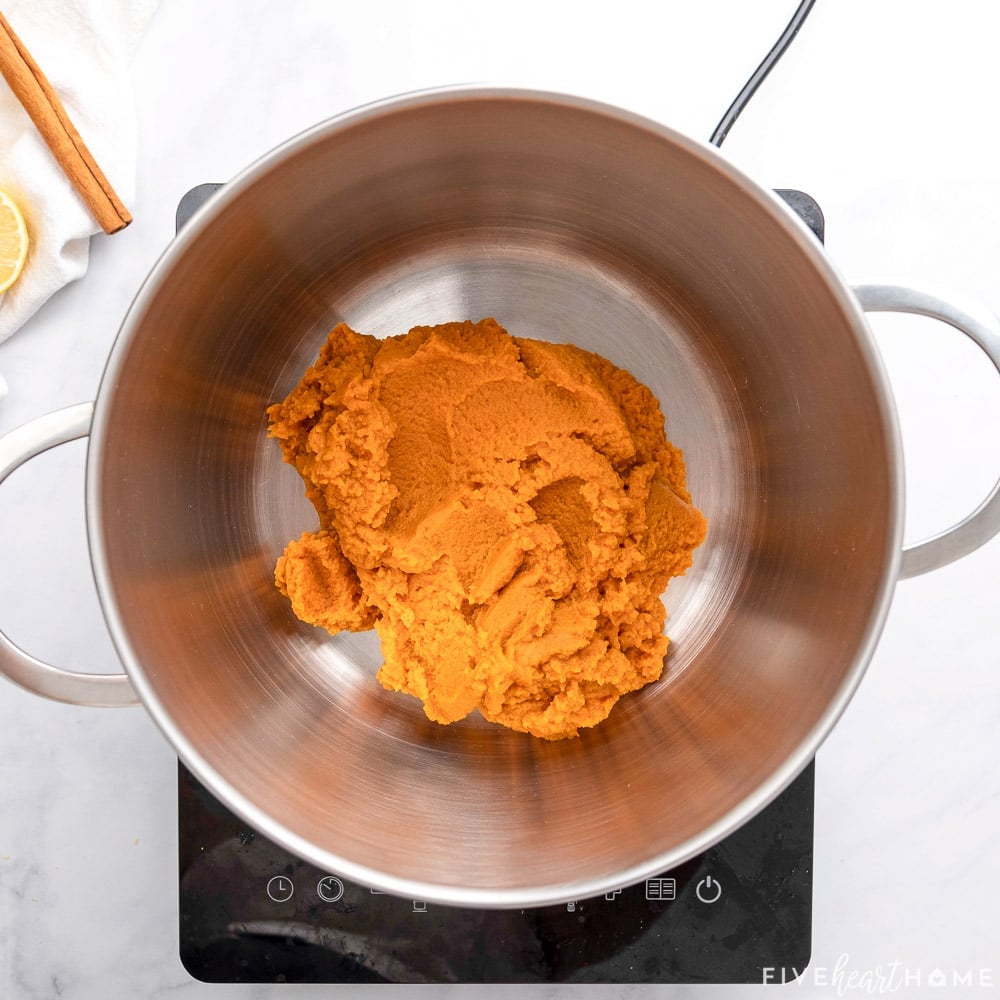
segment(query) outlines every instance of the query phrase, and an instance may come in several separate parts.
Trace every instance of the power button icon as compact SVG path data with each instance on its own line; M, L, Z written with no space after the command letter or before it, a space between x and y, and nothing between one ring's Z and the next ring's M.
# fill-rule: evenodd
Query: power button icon
M703 903L710 904L717 902L721 898L722 892L722 887L718 880L709 875L707 875L698 882L695 890L697 898Z

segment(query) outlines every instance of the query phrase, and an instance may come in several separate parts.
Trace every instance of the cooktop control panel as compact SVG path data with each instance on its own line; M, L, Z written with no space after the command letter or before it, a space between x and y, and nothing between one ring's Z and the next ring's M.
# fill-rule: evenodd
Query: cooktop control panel
M632 983L755 983L791 981L807 966L811 947L811 922L814 764L810 765L780 797L726 840L682 866L604 895L536 909L476 910L387 895L301 861L249 828L216 801L181 765L179 775L180 864L180 955L192 976L208 982L453 982L476 983L593 982Z

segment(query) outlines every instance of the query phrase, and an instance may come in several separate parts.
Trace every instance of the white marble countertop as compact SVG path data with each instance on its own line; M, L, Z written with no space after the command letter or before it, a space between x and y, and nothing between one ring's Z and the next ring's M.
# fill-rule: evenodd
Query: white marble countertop
M197 182L225 180L270 148L309 125L370 99L425 86L478 80L533 85L601 97L704 138L794 10L794 0L578 3L510 0L501 5L375 0L355 6L304 0L168 0L152 21L134 64L140 138L135 223L118 236L94 238L87 276L59 293L0 350L10 393L0 405L0 434L50 410L94 397L116 330L142 280L172 236L176 201ZM879 648L858 694L817 758L813 961L794 991L814 996L930 989L930 973L941 969L962 994L1000 991L1000 690L997 600L1000 539L952 566L900 584ZM828 253L849 282L943 283L967 291L1000 313L1000 139L995 128L997 5L985 0L916 5L910 0L819 0L801 36L733 130L723 151L764 185L808 190L826 211ZM177 959L175 756L142 709L96 710L50 703L0 682L0 998L317 996L323 987L209 987L191 980ZM879 316L872 322L897 395L906 447L909 539L934 532L973 509L1000 472L1000 381L984 357L958 335L928 321ZM117 665L90 578L83 513L84 442L48 452L0 487L0 627L41 658L81 670L112 671ZM588 997L689 995L691 988L595 987ZM514 990L424 987L418 996L514 995ZM755 996L758 987L699 988L696 995ZM410 987L371 987L372 995L406 996ZM532 996L569 996L573 987L530 990Z

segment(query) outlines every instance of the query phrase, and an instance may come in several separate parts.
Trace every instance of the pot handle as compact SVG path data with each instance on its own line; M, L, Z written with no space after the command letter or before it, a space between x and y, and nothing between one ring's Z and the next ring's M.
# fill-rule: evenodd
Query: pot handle
M126 674L90 674L67 671L38 660L22 650L0 630L0 674L26 690L54 700L76 705L105 706L122 706L139 704L139 700ZM59 410L35 419L0 438L0 483L27 461L52 447L88 436L94 409L94 403L85 403Z
M861 285L852 289L865 312L885 311L917 314L940 320L969 336L984 352L1000 373L1000 323L994 315L980 304L961 299L949 290L947 298L923 291L895 285ZM972 513L954 525L934 536L903 549L899 578L910 578L944 566L970 553L984 544L1000 531L1000 479Z

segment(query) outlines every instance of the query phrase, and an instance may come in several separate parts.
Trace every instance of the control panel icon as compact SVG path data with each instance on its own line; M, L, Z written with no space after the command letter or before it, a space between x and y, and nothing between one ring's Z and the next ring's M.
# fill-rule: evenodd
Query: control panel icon
M656 877L658 878L647 879L645 885L645 898L648 900L657 900L668 901L676 899L676 878L672 877Z
M268 897L273 901L279 903L287 902L293 896L294 890L294 886L290 878L284 875L278 875L271 878L267 883L266 890Z
M703 903L710 904L717 902L722 897L722 887L718 880L708 874L697 883L695 892L698 899Z
M317 884L316 890L318 895L323 901L332 903L338 901L343 897L345 890L343 882L335 876L327 875L322 878Z

